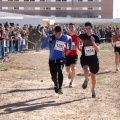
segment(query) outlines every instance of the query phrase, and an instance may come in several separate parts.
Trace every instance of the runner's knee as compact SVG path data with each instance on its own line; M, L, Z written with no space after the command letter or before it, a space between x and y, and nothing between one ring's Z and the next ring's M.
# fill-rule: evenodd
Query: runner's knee
M66 72L69 73L70 72L70 68L66 68Z
M71 70L74 71L75 71L76 67L75 65L71 65Z

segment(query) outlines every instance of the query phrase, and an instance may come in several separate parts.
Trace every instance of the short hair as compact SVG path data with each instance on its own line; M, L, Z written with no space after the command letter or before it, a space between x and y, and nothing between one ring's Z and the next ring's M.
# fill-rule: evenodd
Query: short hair
M57 32L62 32L61 26L57 26L59 25L55 26L54 31Z
M70 23L69 26L71 25L75 25L72 23Z
M93 27L92 23L90 22L86 22L85 25L86 28L88 26Z

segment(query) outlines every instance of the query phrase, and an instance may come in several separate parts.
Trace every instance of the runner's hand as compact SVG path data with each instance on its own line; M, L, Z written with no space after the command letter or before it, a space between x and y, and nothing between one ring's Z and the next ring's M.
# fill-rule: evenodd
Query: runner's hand
M51 36L48 40L49 43L52 43L52 39Z
M75 50L77 49L77 46L73 46L72 49Z
M112 43L112 47L115 47L115 43Z
M91 39L92 43L95 43L95 40L93 36L91 36Z
M68 55L70 51L71 50L67 50L66 53L66 55Z

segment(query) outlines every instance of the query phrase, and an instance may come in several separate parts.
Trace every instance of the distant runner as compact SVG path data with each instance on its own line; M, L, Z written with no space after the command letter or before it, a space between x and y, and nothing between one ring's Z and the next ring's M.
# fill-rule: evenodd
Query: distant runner
M119 28L116 28L115 36L114 34L112 37L111 41L113 48L114 46L115 57L116 71L119 71L120 69L120 32Z

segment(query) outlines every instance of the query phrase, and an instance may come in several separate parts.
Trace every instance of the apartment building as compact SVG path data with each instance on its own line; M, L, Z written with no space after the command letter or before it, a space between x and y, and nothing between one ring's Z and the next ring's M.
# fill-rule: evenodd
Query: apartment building
M35 15L48 16L65 17L71 17L88 18L113 18L113 0L0 0L0 11L7 12L18 13L30 15Z

